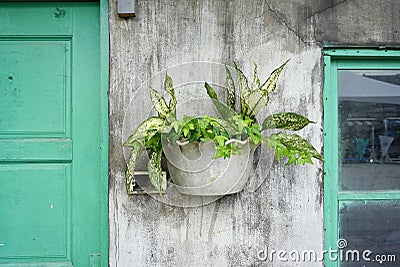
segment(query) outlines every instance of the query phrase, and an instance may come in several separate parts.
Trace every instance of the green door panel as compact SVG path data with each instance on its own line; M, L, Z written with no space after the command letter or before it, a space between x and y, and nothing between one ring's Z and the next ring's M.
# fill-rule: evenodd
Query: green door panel
M50 39L38 41L33 38L25 38L18 40L13 39L0 39L0 66L8 66L0 69L0 88L2 88L0 95L0 134L40 134L44 133L61 134L65 134L70 125L69 117L70 113L70 68L70 60L71 52L69 40L63 41L54 41Z
M17 266L20 267L73 267L72 263L70 262L40 262L36 263L30 262L32 263L18 263ZM16 264L2 264L1 267L12 267L16 266ZM91 265L90 267L92 267Z
M65 139L61 138L17 138L19 139L11 138L6 139L1 137L0 142L0 162L71 162L73 157L72 152L72 139L68 138Z
M69 3L39 3L1 3L0 14L1 20L0 24L1 30L1 35L6 36L8 35L13 36L17 35L21 37L28 36L39 36L43 37L54 36L71 36L74 34L74 30L73 26L74 20L73 16L76 10L72 10L78 5L72 5Z
M2 255L13 255L13 257L39 257L45 255L48 257L66 257L67 249L67 240L69 229L67 229L68 221L67 215L68 205L67 196L69 195L71 180L70 164L1 164L0 170L0 202L8 204L0 206L0 213L2 217L0 228L2 248L1 249ZM48 245L51 240L51 246Z
M101 177L102 161L102 136L100 76L100 34L99 3L33 2L0 2L0 266L90 266L101 259L103 227L101 210L107 207L102 204L105 190Z

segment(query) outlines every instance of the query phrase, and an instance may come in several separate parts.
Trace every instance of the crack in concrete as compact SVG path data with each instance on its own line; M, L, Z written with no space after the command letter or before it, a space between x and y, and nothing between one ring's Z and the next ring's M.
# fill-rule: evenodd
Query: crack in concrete
M237 23L234 26L235 29L239 24L245 23L250 21L255 20L262 17L263 16L268 12L270 12L270 10L264 10L262 13L252 18L246 19L245 20L241 20Z
M267 0L263 1L268 8L269 9L263 10L263 12L256 16L248 19L242 20L241 20L233 26L235 28L239 25L250 21L258 19L264 16L266 13L271 12L278 20L281 23L291 32L303 43L307 45L309 45L315 43L315 42L306 41L303 36L302 36L295 30L290 26L283 16L278 13L279 12L274 9L273 9ZM314 30L314 38L315 36L315 28ZM346 1L348 0L343 0Z
M319 43L316 39L316 21L315 17L313 17L312 22L311 26L312 25L313 38L314 42Z
M327 10L331 9L348 1L349 0L343 0L341 1L329 6L315 12L314 12L310 15L303 19L306 20L310 18L313 17L317 14L321 13Z
M267 6L270 12L272 12L279 21L290 31L302 42L305 44L309 44L312 42L308 42L304 40L304 37L300 36L301 35L297 32L291 27L289 25L286 21L277 11L272 8L268 1L265 1L265 3Z
M316 26L315 15L316 15L325 11L331 9L348 1L350 0L343 0L324 8L312 13L303 20L306 20L310 18L313 18L313 30L312 28L314 41L306 41L303 36L302 36L294 29L290 26L286 20L278 11L273 8L267 0L263 1L268 8L268 10L265 10L260 14L252 18L244 20L245 21L240 21L233 27L235 27L241 23L243 23L257 19L263 16L268 12L270 12L291 32L303 43L307 45L313 44L314 43L318 43L315 38L316 38Z

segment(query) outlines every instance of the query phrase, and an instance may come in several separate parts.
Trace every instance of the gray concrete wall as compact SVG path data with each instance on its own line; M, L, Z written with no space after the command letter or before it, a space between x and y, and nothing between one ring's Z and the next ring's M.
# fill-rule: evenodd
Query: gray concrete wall
M111 46L110 101L110 192L109 196L110 226L110 266L252 266L256 265L277 266L301 266L298 262L261 262L257 257L257 252L267 247L276 250L310 250L321 251L323 247L323 211L322 164L318 162L313 166L284 167L282 163L274 162L270 168L261 170L261 177L264 182L255 192L245 191L235 195L223 197L209 204L194 208L173 207L146 195L128 197L125 192L124 181L125 162L122 148L124 120L136 121L148 115L150 106L145 102L129 109L129 104L132 97L143 94L145 82L170 67L193 61L207 61L228 64L235 60L249 76L252 71L252 60L258 63L261 75L265 79L271 71L286 59L292 59L282 74L269 111L296 111L318 122L301 132L319 149L323 147L322 125L323 119L322 97L323 71L321 58L323 43L358 45L399 45L400 11L400 1L358 0L329 1L307 0L301 1L279 0L260 1L240 0L234 1L138 0L137 17L132 19L119 19L116 13L116 1L110 1L110 42ZM303 266L320 266L323 264L306 262ZM180 80L179 74L175 74L174 80Z

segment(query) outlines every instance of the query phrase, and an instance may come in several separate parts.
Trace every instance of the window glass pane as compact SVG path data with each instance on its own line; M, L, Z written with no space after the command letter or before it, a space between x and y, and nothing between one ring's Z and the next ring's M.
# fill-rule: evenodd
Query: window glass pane
M338 70L338 85L339 157L339 190L395 190L400 189L400 70Z
M400 266L400 200L375 200L373 201L348 201L341 203L339 213L339 234L340 238L346 240L347 246L339 250L339 256L341 252L341 266ZM358 252L360 261L356 261ZM365 252L367 250L371 251L371 253ZM366 256L364 261L363 254Z

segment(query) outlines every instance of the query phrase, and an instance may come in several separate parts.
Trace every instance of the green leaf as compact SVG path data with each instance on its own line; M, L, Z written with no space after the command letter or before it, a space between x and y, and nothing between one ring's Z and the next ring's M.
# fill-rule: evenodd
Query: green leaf
M198 122L199 127L203 130L207 128L207 127L210 123L209 121L204 119L200 119Z
M224 136L215 136L214 138L215 142L216 140L219 146L224 146L226 140L227 142L228 138Z
M218 100L217 94L216 93L212 87L206 82L204 86L205 86L207 93L213 102L214 105L220 114L222 118L226 120L231 117L235 115L234 109L232 109L227 106Z
M264 83L261 87L261 90L265 91L267 94L268 95L275 90L277 81L279 77L280 74L285 66L288 62L290 60L287 60L278 68L273 71L268 79Z
M134 142L139 142L143 143L148 136L155 131L157 131L161 132L161 130L165 122L165 118L154 117L150 117L139 125L134 133L127 139L123 145L126 146L134 146Z
M125 173L126 181L126 188L128 195L130 192L131 186L134 186L135 184L134 176L134 172L136 164L137 161L144 148L142 144L139 142L133 142L131 146L132 146L132 150L130 154L130 156L127 163L127 168Z
M161 163L162 150L158 150L160 151L149 151L148 153L149 157L148 166L149 178L152 185L161 193L162 189L163 181Z
M188 127L184 127L182 130L184 137L187 137L190 129Z
M236 89L235 88L234 82L232 78L231 72L229 70L227 66L225 66L226 72L226 81L227 99L227 105L230 109L235 110L236 97L235 92Z
M223 159L230 158L232 154L240 155L241 153L241 148L238 147L236 143L232 143L225 146L226 145L219 145L216 147L217 151L213 158L216 159L221 157L225 158Z
M252 142L256 145L257 145L262 141L262 137L261 133L259 129L259 125L258 124L254 124L250 127L246 127L246 130L247 134Z
M158 132L158 131L153 134L154 135L149 135L146 139L145 147L154 151L160 150L162 149L161 138L161 133Z
M173 85L173 81L171 77L166 73L166 75L164 83L164 87L165 91L167 91L170 97L169 106L169 111L174 117L175 119L175 113L177 101L175 95L175 93Z
M170 110L166 103L164 99L157 91L152 88L150 88L150 97L152 102L155 109L159 114L160 117L166 118L170 112Z
M273 71L270 76L264 84L258 89L260 87L259 82L257 66L254 62L254 72L253 90L249 94L244 100L248 107L245 114L251 117L256 116L261 109L268 104L269 98L269 94L275 89L278 78L283 69L289 60L288 60L278 68Z
M287 165L289 165L293 163L296 163L297 157L296 159L295 155L292 155L292 154L288 156L288 160L286 164Z
M279 143L283 145L287 148L296 150L300 156L309 156L323 161L322 157L312 145L307 141L298 135L296 134L288 134L281 132L280 132L276 134L272 134L268 139L272 139L276 147L281 148L275 144ZM294 154L292 152L288 154Z
M267 105L268 101L269 100L268 95L265 91L258 89L256 90L251 92L247 100L247 105L248 103L249 110L247 114L248 116L252 117L256 116L261 109L265 106Z
M194 130L195 128L195 124L193 121L191 123L190 121L187 125L187 126L190 130Z
M223 157L225 158L225 154L224 151L217 150L216 154L213 156L213 159L215 159Z
M247 101L251 92L251 91L248 85L248 81L244 74L243 73L237 66L235 62L234 63L234 67L235 67L238 78L238 84L240 93L241 113L244 114L248 115L250 109L247 103L249 102Z
M308 125L310 123L316 123L312 121L311 121L307 118L298 114L289 112L285 113L281 113L273 114L267 117L262 124L262 130L271 129L283 129L287 130L296 131L301 129Z
M259 89L260 87L260 80L258 76L258 67L256 63L254 62L253 61L254 69L253 82L252 89L253 91Z
M181 128L182 128L182 126L181 121L173 121L171 125L172 127L175 131L175 133L179 133Z
M211 99L219 100L218 99L217 95L216 93L212 87L206 82L205 81L205 85L204 85L206 89L207 93Z

